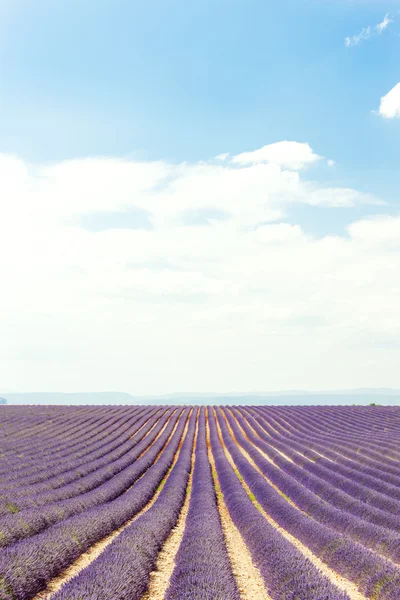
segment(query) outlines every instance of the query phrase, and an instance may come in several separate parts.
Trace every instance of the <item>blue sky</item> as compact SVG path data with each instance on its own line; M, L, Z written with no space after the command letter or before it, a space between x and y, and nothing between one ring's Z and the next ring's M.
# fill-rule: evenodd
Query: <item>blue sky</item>
M384 34L348 49L344 44L345 37L381 21L386 13L399 16L400 2L294 1L273 2L232 0L206 1L199 3L178 0L116 1L11 1L1 0L1 148L34 160L50 160L94 154L131 154L151 159L198 160L226 151L234 153L284 139L306 140L323 155L334 155L350 182L368 180L378 185L370 171L391 170L397 166L398 128L377 119L370 111L378 108L379 98L398 82L399 23L393 22Z
M400 384L394 371L392 335L398 325L397 288L390 288L398 258L390 241L390 256L383 256L379 240L393 239L400 203L400 120L379 112L381 99L400 82L400 1L326 0L267 2L259 0L205 0L201 3L181 0L57 0L0 0L0 152L4 162L3 210L8 251L21 235L26 245L15 260L3 265L11 280L9 296L4 308L19 306L11 320L0 325L0 334L17 337L5 388L66 390L68 378L61 374L73 369L73 389L94 389L95 371L86 366L87 378L80 375L79 364L72 359L77 340L70 332L68 307L61 303L70 273L74 274L68 289L78 291L89 281L90 295L73 309L85 320L92 301L103 293L110 331L123 330L128 316L111 327L118 302L123 301L128 315L155 301L156 309L143 317L137 336L144 334L143 323L152 323L165 341L159 357L151 343L137 373L122 377L124 360L116 356L114 374L99 383L101 389L120 388L130 392L207 391L249 391L253 386L270 390L314 386L310 369L316 357L310 349L309 364L292 368L292 381L285 380L285 336L291 335L294 319L334 325L336 353L372 343L374 350L361 360L354 380L348 372L336 380L330 368L314 388ZM259 229L268 223L276 230L290 232L283 251L265 255L267 263L279 252L290 277L290 257L295 258L294 236L308 257L305 245L321 243L327 253L328 269L303 274L310 293L320 307L310 314L297 314L305 299L298 288L276 281L274 307L266 317L270 291L260 292L257 282L267 275L261 260L246 291L231 292L241 281L240 270L229 280L230 308L223 312L227 290L203 287L201 281L218 281L220 275L207 273L207 265L225 263L225 274L239 268L240 254L220 255L217 239L224 248L253 244L231 233ZM215 342L218 348L225 347L213 331L219 312L233 315L220 330L228 327L231 346L240 330L250 349L257 336L248 314L253 309L270 323L261 345L277 377L263 380L260 350L248 364L244 378L231 383L217 373L203 386L200 375L161 377L159 388L143 376L173 351L165 321L179 318L181 301L188 309L183 349L193 333L197 349ZM309 146L314 155L299 166L279 159L229 163L220 185L201 165L227 165L230 160L214 159L225 152L232 157L287 140ZM364 314L359 333L347 334L352 310L360 314L364 286L371 285L371 295L387 261L388 275L380 288L392 302L385 323L376 322L373 335L364 331L365 322L379 313L379 301ZM353 294L348 314L332 317L318 304L324 282L340 281L344 288L365 269L365 278ZM262 165L276 165L282 181L265 188L274 202L262 216L258 192L249 213L245 207L257 184ZM22 293L40 289L37 301L38 322L50 330L39 351L31 339L38 333L21 304ZM369 235L373 223L374 250L357 249L356 277L344 273L346 241L359 244L359 231ZM60 289L49 291L50 268L45 257L52 242L65 236L65 245L56 250ZM147 205L143 197L169 185L167 202L176 203L173 214L162 205ZM365 366L384 360L381 349L388 346L388 366L371 381L363 381ZM229 200L220 203L215 189L241 189L231 213ZM282 347L279 365L272 357L267 335L278 335ZM142 284L133 290L124 271L137 263ZM45 380L47 357L59 357L54 380ZM113 269L94 262L93 254L106 258L111 244ZM100 342L94 327L87 335L87 353ZM30 254L35 243L33 227L43 244L34 261ZM65 191L64 205L55 209L51 197L62 197L67 186L77 205ZM171 267L156 269L163 281L150 281L155 265L167 264ZM200 293L203 310L196 321L193 307ZM307 332L311 341L328 332L324 328ZM66 249L77 246L82 254L66 258ZM197 249L204 244L215 251L204 257ZM331 252L342 259L329 271ZM246 330L239 329L240 314L247 314ZM368 264L376 269L376 278L368 282ZM334 301L335 310L347 303L344 295ZM206 333L194 334L204 316ZM62 333L60 341L51 334L56 323ZM119 201L114 198L114 180L126 182L118 185ZM133 176L121 172L123 165L131 164ZM225 179L238 176L235 165L240 165L240 183ZM326 365L335 356L327 344ZM196 359L208 365L206 349ZM193 247L186 246L186 234L196 239ZM255 178L246 168L261 165ZM26 383L20 384L21 372L31 373ZM240 352L226 361L241 363ZM204 185L204 199L193 201ZM330 249L332 235L341 248ZM172 242L181 238L180 255ZM368 252L371 262L358 265ZM38 181L47 181L49 190L38 186ZM53 296L53 303L46 308L44 299ZM214 299L205 307L204 294ZM133 379L139 376L141 383L136 390ZM391 227L387 234L375 228ZM191 282L197 291L187 294ZM117 271L121 278L111 283ZM250 299L250 289L259 293Z

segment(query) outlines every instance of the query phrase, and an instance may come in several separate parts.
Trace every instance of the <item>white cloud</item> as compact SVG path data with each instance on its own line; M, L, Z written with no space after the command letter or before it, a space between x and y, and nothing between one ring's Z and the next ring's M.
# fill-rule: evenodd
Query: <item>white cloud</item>
M350 234L353 239L371 246L378 246L382 248L390 249L396 247L400 250L400 218L395 218L385 215L381 215L377 217L356 222L350 225L348 229Z
M318 187L314 184L304 186L302 199L307 203L314 206L341 207L351 207L362 204L383 204L379 201L371 194L361 193L350 188Z
M379 112L380 115L385 118L400 118L400 82L389 91L386 95L381 98Z
M345 39L345 45L348 47L359 45L360 43L378 35L381 35L393 21L387 13L381 22L374 26L369 26L362 29L358 34L351 36L347 36Z
M160 393L176 390L215 391L262 389L351 387L373 385L400 385L397 361L379 346L400 335L400 278L400 218L388 217L352 223L346 237L313 238L284 216L293 202L322 206L349 206L376 200L371 197L347 188L334 188L320 182L305 182L293 166L306 164L305 156L317 156L311 149L304 154L274 155L272 162L239 162L180 164L140 162L109 158L67 161L51 165L30 165L15 157L0 155L0 356L3 387L30 390L74 390L115 389L137 392ZM119 213L133 208L147 212L153 228L108 229L95 233L81 227L81 216L93 213ZM182 226L186 212L228 213L229 219L211 219L209 226Z
M358 45L361 41L366 40L370 38L373 32L372 28L369 26L365 28L364 28L357 34L351 37L349 37L349 36L345 38L345 45L348 47L356 45Z
M237 155L232 159L234 163L245 165L263 163L267 163L277 165L287 169L300 170L306 166L318 161L322 158L314 153L308 143L301 143L293 141L282 141L267 145L257 150L243 153Z
M383 21L376 26L379 33L381 33L387 28L389 24L393 22L388 13L387 13L384 18Z

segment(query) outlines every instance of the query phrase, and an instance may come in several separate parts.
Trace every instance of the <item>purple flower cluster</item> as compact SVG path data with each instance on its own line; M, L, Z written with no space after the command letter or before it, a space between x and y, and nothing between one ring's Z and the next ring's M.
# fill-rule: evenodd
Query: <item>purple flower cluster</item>
M380 507L374 506L375 493L370 494L372 502L368 501L370 497L368 489L364 490L362 499L357 498L352 492L354 482L344 479L340 485L335 485L336 479L328 476L330 471L320 465L321 456L307 452L305 447L289 439L282 440L281 436L277 438L267 434L251 417L246 418L258 435L252 438L256 446L260 447L274 462L279 468L298 481L307 489L313 492L337 508L355 515L371 523L388 529L392 532L400 533L400 516L384 509L387 500L390 504L390 499L378 495L382 502ZM291 460L289 461L279 453L283 453Z
M6 512L4 507L7 502L13 502L19 509L42 505L73 496L73 484L78 482L78 493L82 493L85 478L96 471L98 477L98 472L105 467L111 471L114 462L116 469L114 473L118 473L118 459L123 458L149 431L160 417L152 417L147 416L134 420L138 422L125 424L122 429L128 428L126 432L119 434L118 438L105 444L101 441L101 448L78 458L69 456L63 458L62 464L55 467L47 469L47 478L43 479L45 474L41 473L42 481L31 483L30 477L21 478L1 485L1 493L2 502L0 506L0 514ZM58 471L55 475L53 471Z
M114 442L117 448L122 436L126 433L130 434L136 425L140 426L139 421L142 423L156 413L155 408L144 410L136 410L112 417L99 419L89 427L78 422L74 428L82 427L80 432L76 431L74 436L69 438L67 444L59 439L61 434L49 442L43 433L30 440L31 447L27 447L20 455L17 469L13 473L12 479L19 479L23 480L24 476L28 479L27 483L32 484L39 480L46 481L43 477L44 466L57 474L62 461L66 459L70 462L82 460L86 460L92 453L97 457L101 456L101 451L104 451L104 446L108 446ZM35 448L35 443L39 436L41 444ZM18 450L21 444L18 440ZM97 450L98 456L94 454ZM71 419L75 418L71 414ZM83 437L82 432L86 433ZM37 458L41 461L36 462Z
M379 599L392 600L400 599L400 568L374 553L333 530L329 527L316 521L287 502L250 463L240 450L230 435L224 419L221 412L219 420L224 441L235 462L240 473L248 485L257 500L269 515L282 527L299 540L335 571L355 583L361 591L368 596L375 597L379 591Z
M269 594L275 600L348 600L348 595L331 584L327 578L323 576L313 564L306 558L267 521L248 496L227 459L219 439L213 415L209 410L210 421L211 444L220 486L228 509L232 519L242 535L252 555L253 561L259 568Z
M156 457L162 450L171 433L174 426L179 417L177 412L169 421L167 426L155 442L154 437L162 428L170 415L165 414L149 439L145 438L135 449L132 456L128 457L128 465L118 474L91 490L85 492L83 487L81 494L75 497L53 503L41 508L27 509L14 514L10 513L6 516L0 518L0 546L7 546L19 540L29 537L42 531L48 527L91 508L115 500L139 479L153 464Z
M229 411L224 411L236 438L263 473L283 494L295 503L298 508L314 518L360 543L381 553L397 562L400 562L400 534L370 522L366 522L362 517L364 505L356 500L348 499L353 503L355 515L350 514L343 510L335 508L332 504L324 500L317 494L312 492L314 486L307 487L305 479L311 479L300 467L284 459L281 455L255 435L244 418L240 419L240 426L246 434L244 435ZM256 448L260 448L270 460L264 457Z
M110 434L125 422L143 414L144 408L135 407L134 411L120 408L116 411L109 408L96 411L89 417L89 413L84 415L71 407L67 407L71 411L59 419L49 419L48 423L43 423L39 426L32 426L17 432L4 432L1 449L3 460L0 469L0 481L7 481L30 474L33 483L36 480L44 480L44 470L48 468L52 469L67 457L72 458L72 456L81 457L92 447L104 444L105 439L111 439ZM24 411L27 407L14 407ZM12 473L8 470L12 465Z
M0 557L0 590L2 599L25 600L32 597L45 587L47 581L57 575L74 561L94 543L110 534L131 518L149 502L172 463L185 427L189 409L185 409L170 440L161 453L158 460L148 469L146 476L141 478L136 484L114 500L95 507L75 516L69 518L49 528L43 532L2 550Z
M138 600L147 589L151 571L154 569L158 553L163 543L176 523L184 501L190 469L197 410L194 410L189 422L189 426L176 463L153 506L124 530L93 563L84 569L53 596L54 600Z
M115 443L103 444L101 451L91 452L83 461L83 457L71 459L66 457L58 468L64 470L59 474L52 476L51 468L47 470L47 479L43 481L34 483L18 480L2 485L2 489L0 509L0 514L5 514L9 511L5 508L11 503L20 509L44 505L74 496L90 490L119 472L129 464L130 457L135 455L132 450L154 425L158 418L151 418L147 417L139 419L136 425L132 423L128 424L128 433L121 435L117 442L118 446L114 449Z
M222 598L226 600L241 600L233 575L226 547L217 505L210 464L208 458L206 440L205 412L203 407L199 418L198 435L192 487L186 526L176 559L176 565L172 575L166 596L166 600L217 600Z

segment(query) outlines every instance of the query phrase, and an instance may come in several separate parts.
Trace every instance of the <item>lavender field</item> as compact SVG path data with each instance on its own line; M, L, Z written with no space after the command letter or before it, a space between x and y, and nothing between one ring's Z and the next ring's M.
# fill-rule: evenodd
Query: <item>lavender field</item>
M353 599L400 600L400 410L396 407L345 407L318 406L301 407L85 406L0 406L0 599L109 600L141 599L146 600L336 600Z

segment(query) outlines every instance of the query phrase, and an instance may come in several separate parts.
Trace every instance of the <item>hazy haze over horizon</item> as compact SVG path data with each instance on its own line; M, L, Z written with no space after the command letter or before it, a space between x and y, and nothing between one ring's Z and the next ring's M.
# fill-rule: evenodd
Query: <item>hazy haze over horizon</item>
M268 393L222 393L218 394L206 393L179 393L160 395L139 395L117 392L66 393L42 392L0 394L10 405L163 405L293 405L340 405L361 405L378 404L384 406L400 406L400 390L381 389L372 389L368 390L351 390L316 392L299 391Z

